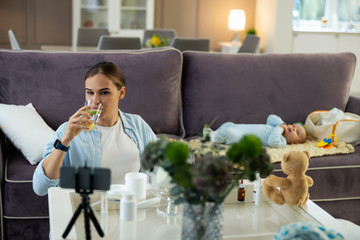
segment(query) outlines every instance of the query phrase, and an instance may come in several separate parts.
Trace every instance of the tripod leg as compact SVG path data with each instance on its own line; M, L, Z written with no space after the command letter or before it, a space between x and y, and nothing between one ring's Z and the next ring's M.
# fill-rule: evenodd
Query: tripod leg
M104 234L99 223L98 222L91 208L89 206L89 214L90 218L92 221L99 235L102 237L104 236Z
M85 217L85 226L86 240L91 240L90 224L89 213L89 207L88 205L85 209L84 213Z
M93 220L92 217L93 214L91 209L90 206L90 200L88 195L84 194L82 198L82 204L84 208L84 216L85 226L86 240L91 240L91 236L90 221L90 217L92 221ZM95 226L96 228L96 225Z
M80 204L77 209L70 221L67 227L62 236L62 238L64 238L65 239L69 233L76 220L81 212L82 209L84 208L82 204Z

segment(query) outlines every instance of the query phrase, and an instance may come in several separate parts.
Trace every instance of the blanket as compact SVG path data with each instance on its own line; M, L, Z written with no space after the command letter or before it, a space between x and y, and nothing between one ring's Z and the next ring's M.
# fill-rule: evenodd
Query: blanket
M279 162L281 162L283 154L290 151L294 150L305 151L305 150L309 152L311 157L318 157L326 155L348 154L354 152L354 147L350 144L348 144L343 142L339 142L334 145L334 147L326 149L324 148L317 147L317 143L318 141L307 139L305 143L301 144L294 144L286 145L285 147L281 148L274 148L266 147L267 152L270 156L271 160L272 163Z
M326 155L349 154L355 151L353 145L342 142L339 142L334 145L334 147L326 149L317 147L317 141L315 140L307 139L305 143L299 144L295 144L287 145L281 148L277 148L265 147L270 157L272 163L281 162L283 154L293 150L308 151L311 157L318 157ZM225 155L229 147L228 145L209 142L202 143L200 138L196 139L193 139L188 142L183 140L183 142L187 143L191 150L194 155L197 156L205 155L207 153L211 152L216 155Z

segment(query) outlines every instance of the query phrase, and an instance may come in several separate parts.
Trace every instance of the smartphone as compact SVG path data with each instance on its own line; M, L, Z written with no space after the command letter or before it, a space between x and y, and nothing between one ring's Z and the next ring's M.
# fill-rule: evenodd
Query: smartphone
M110 189L111 174L111 170L108 168L95 168L83 167L65 166L60 167L60 181L59 185L63 188L69 188L78 190L83 191L88 191L97 190L106 191Z

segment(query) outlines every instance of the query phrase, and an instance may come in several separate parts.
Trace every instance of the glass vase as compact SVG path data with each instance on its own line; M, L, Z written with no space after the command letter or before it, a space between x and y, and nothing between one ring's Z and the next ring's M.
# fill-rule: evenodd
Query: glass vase
M206 202L204 205L200 204L190 204L186 202L183 207L182 239L183 240L207 240L209 239L213 240L222 239L223 225L223 203L218 204L211 202Z
M155 166L153 170L150 174L150 182L152 186L152 191L154 195L166 201L166 205L162 205L157 208L157 213L166 217L177 216L181 214L181 209L174 203L175 199L175 197L171 196L170 191L170 190L173 186L175 184L171 182L171 178L168 174L162 167L156 166Z

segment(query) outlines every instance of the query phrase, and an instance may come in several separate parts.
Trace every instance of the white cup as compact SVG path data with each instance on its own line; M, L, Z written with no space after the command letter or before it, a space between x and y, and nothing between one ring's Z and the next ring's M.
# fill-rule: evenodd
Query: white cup
M137 172L130 172L125 175L125 182L126 190L134 192L135 198L137 200L142 200L146 198L146 192L147 176L145 173Z

